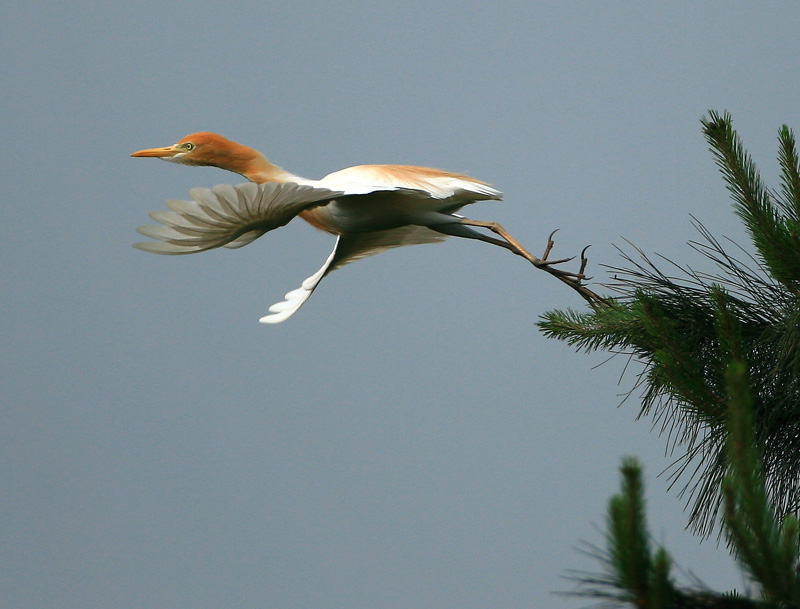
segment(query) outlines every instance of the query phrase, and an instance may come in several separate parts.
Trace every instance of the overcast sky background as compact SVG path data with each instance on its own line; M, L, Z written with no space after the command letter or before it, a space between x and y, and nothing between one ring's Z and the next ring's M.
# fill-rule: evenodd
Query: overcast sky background
M2 607L367 609L581 607L586 601L553 594L570 589L568 569L598 569L575 548L583 541L601 544L607 499L619 489L618 467L624 455L638 455L646 465L648 513L656 539L712 589L742 588L742 578L725 552L686 533L684 505L661 472L672 461L649 421L636 421L637 400L618 406L634 376L618 381L625 361L582 355L540 335L534 323L548 309L583 306L570 290L502 249L466 239L394 251L336 270L292 320L274 327L256 320L324 262L334 240L297 221L240 250L164 258L133 249L135 229L170 198L186 198L191 187L243 181L234 174L128 157L135 149L172 144L191 131L210 130L262 150L271 161L308 178L360 163L409 163L469 173L502 189L506 199L465 209L472 218L498 221L536 253L552 229L560 228L555 254L572 255L592 243L590 273L602 281L600 263L615 264L623 237L650 251L703 267L684 244L695 237L690 212L715 233L747 243L699 128L707 109L727 110L769 184L777 184L777 130L783 122L800 129L800 9L796 3L351 2L154 2L12 2L0 7L0 171L3 188L0 342Z

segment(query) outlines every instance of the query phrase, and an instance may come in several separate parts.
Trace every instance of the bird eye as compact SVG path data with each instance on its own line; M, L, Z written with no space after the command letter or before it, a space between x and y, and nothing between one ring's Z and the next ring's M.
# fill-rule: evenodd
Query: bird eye
M188 151L190 151L194 149L195 147L196 146L192 143L188 142L185 143L181 146Z

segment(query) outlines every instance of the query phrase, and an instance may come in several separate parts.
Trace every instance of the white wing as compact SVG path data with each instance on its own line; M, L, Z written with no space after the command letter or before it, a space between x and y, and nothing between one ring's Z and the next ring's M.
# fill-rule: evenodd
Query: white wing
M274 304L269 308L270 314L260 318L259 321L263 323L279 323L291 317L309 298L321 280L327 273L337 254L337 250L342 239L339 235L333 251L320 269L311 276L304 280L300 287L287 293L284 297L284 301Z
M234 186L228 185L217 185L213 189L197 188L190 190L191 201L170 200L166 203L171 211L164 210L151 212L150 216L163 225L157 226L143 226L136 229L142 234L157 240L133 244L136 248L155 253L174 255L195 253L223 246L235 248L244 246L271 230L284 225L302 211L341 195L341 191L290 182L257 184L248 182Z
M350 234L338 237L333 251L320 269L304 281L300 287L287 293L284 301L272 305L269 309L271 314L263 317L259 321L263 323L279 323L291 317L309 298L324 277L331 272L351 262L392 248L418 244L442 242L447 236L422 226L406 226L396 229Z
M434 199L456 199L466 204L473 201L493 199L498 200L502 198L502 193L485 183L463 175L425 167L398 165L360 165L334 172L315 182L308 182L320 186L343 191L347 194L367 194L379 191L394 191L401 190L421 192Z

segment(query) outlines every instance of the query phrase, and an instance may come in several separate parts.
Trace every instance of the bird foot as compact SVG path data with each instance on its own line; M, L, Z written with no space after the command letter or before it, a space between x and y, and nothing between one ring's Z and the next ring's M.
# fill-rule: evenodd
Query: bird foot
M572 261L575 257L564 258L555 260L549 260L549 256L555 244L553 237L559 229L555 229L549 236L545 250L541 258L536 261L532 261L537 268L543 269L566 280L571 281L579 285L588 278L584 274L588 261L585 255L588 245L581 251L581 261L580 270L576 273L560 269L552 268L556 265L563 264Z
M539 258L530 253L501 226L494 222L477 221L461 217L460 223L465 225L485 228L500 236L502 240L485 236L480 238L486 241L501 246L526 259L537 268L552 275L573 289L593 307L596 307L607 304L606 300L585 286L583 282L589 279L585 274L585 270L588 263L586 256L587 246L580 252L581 263L577 273L556 268L555 265L563 264L574 259L574 257L554 260L550 260L549 256L554 246L553 238L558 229L554 230L549 236L543 257Z

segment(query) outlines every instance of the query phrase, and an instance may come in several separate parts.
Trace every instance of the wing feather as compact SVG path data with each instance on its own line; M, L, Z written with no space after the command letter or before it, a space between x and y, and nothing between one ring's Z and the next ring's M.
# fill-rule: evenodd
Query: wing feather
M289 318L308 300L323 278L336 269L362 258L377 254L391 248L426 243L442 242L447 236L422 226L407 226L395 229L343 235L338 237L333 251L320 269L302 282L300 287L287 293L284 297L284 301L274 304L269 308L270 314L258 320L263 323L279 323Z
M423 226L415 226L411 225L394 229L353 234L340 246L338 255L331 265L330 272L357 260L378 254L387 250L399 247L429 243L436 243L444 241L448 236Z
M259 322L272 324L283 322L294 314L310 297L322 279L329 271L331 265L337 256L337 252L344 238L339 235L333 250L321 268L315 273L303 281L300 287L285 294L284 299L286 300L271 305L269 309L270 314L260 318Z
M191 201L172 200L167 202L168 210L158 210L149 215L161 225L138 227L141 234L164 243L148 242L137 243L133 247L154 253L174 255L195 253L223 246L235 248L244 246L271 230L287 223L303 210L315 206L342 195L342 192L316 186L291 182L256 184L248 182L234 186L230 185L218 185L211 189L195 188L190 191Z
M318 181L318 185L344 191L348 194L367 194L378 191L406 190L422 192L433 199L448 199L453 198L462 199L466 202L491 199L500 200L503 194L486 183L464 175L426 167L399 165L359 165L332 173Z
M448 214L469 202L484 199L499 199L503 195L487 185L465 176L424 168L401 166L361 166L333 174L319 181L288 182L259 184L219 185L211 189L195 188L190 191L191 201L171 200L167 202L167 210L154 211L149 216L160 224L138 227L140 233L154 240L133 244L137 248L154 253L168 255L190 254L219 247L237 248L245 246L269 231L284 225L301 212L343 196L369 195L381 191L400 192L421 200L443 200ZM397 228L379 231L353 232L338 236L335 247L321 268L302 283L300 287L287 293L284 300L271 306L270 313L259 320L264 323L279 323L289 318L308 300L323 278L332 271L358 259L377 254L391 248L443 241L447 236L416 223Z

